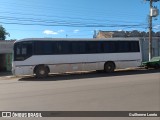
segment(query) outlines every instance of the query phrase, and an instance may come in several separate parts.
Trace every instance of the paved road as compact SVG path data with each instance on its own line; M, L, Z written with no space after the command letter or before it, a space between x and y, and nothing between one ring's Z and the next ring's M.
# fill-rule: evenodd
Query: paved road
M160 111L160 72L157 70L132 70L130 71L118 71L114 73L110 74L90 72L91 73L85 73L57 75L52 75L45 79L36 79L32 77L18 78L14 78L0 77L0 111L61 111L145 111L143 110L150 111Z

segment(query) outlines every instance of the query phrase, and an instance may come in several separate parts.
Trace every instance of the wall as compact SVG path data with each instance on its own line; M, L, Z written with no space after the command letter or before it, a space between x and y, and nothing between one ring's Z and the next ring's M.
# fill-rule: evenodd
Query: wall
M12 65L12 59L13 47L14 41L9 41L7 40L3 41L5 40L0 40L0 72L9 71L11 71L12 67L11 69Z
M6 68L6 71L11 71L12 69L12 53L9 53L5 55L5 60L6 60L5 64Z
M144 61L148 61L149 59L149 38L148 37L146 38L142 38L141 36L140 40L142 52L142 60ZM160 56L160 37L153 37L152 40L152 53L153 57L156 56Z
M14 41L9 41L7 40L3 41L5 40L0 40L0 54L12 53L13 51L13 47Z

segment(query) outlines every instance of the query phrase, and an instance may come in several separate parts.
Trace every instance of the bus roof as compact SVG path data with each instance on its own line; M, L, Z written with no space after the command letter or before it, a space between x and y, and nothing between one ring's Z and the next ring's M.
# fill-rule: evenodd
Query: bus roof
M123 40L128 41L139 41L139 39L137 38L126 38L120 37L122 38L119 37L117 38L104 38L100 39L94 38L27 38L15 41L17 42L28 41L113 41L111 40L116 41L118 41L116 40L121 41Z

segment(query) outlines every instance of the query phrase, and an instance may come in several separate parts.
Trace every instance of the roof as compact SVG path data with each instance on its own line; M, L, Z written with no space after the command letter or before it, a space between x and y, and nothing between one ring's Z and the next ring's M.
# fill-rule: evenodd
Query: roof
M112 40L110 41L117 40L119 41L124 40L137 40L137 41L140 39L136 38L128 38L121 37L117 38L107 38L99 39L95 39L85 38L87 39L83 38L30 38L22 39L15 42L28 41L107 41Z
M130 31L102 31L100 30L96 36L95 34L95 38L108 38L123 37L148 37L149 35L149 33L147 32L143 32L145 31L141 32L136 30ZM152 32L152 36L155 37L160 37L160 32Z

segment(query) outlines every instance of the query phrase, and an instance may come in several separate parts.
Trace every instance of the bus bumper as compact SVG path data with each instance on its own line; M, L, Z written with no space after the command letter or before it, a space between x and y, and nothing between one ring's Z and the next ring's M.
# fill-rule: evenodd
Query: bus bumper
M16 67L13 69L12 70L12 74L15 76L28 75L33 75L34 74L33 71L34 67L32 66L25 66L21 67Z

